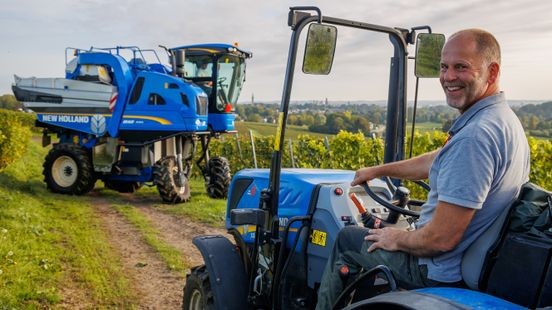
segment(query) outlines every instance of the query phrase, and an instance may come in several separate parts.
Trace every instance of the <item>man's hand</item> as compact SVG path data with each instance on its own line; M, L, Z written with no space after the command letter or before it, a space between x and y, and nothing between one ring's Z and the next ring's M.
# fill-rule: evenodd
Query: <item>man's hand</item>
M368 235L364 239L368 241L373 241L373 243L368 249L369 253L379 248L389 251L398 251L399 249L397 242L401 234L406 232L394 228L386 227L382 229L370 229Z
M370 167L362 168L356 171L353 181L351 182L351 186L353 186L358 185L371 180L380 176L376 171L378 166L374 166L376 167Z
M440 201L439 201L433 217L430 222L423 227L412 231L404 231L390 227L386 227L382 229L369 229L369 235L365 236L365 240L375 242L369 247L368 252L372 252L376 249L381 249L389 251L403 251L419 257L430 257L444 253L453 249L460 241L472 218L475 213L475 209L467 208Z

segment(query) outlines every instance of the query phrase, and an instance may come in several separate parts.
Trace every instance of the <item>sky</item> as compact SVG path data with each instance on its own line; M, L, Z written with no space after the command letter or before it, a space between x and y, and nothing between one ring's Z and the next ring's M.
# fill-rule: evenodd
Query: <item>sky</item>
M254 95L255 101L280 101L286 67L291 30L287 25L287 14L291 6L318 6L324 15L392 27L410 28L421 25L430 25L433 31L448 36L458 30L468 28L483 28L496 36L502 47L501 87L509 99L522 100L552 100L552 0L470 0L456 1L434 0L345 0L341 1L239 0L78 0L0 0L0 94L10 93L14 74L24 77L63 77L65 66L65 47L87 48L137 45L142 48L155 48L159 45L170 47L200 43L239 43L239 47L254 53L247 65L247 79L239 101L250 101ZM362 31L339 28L335 59L330 76L309 76L301 73L301 55L298 61L291 100L382 100L387 97L389 60L392 52L387 36ZM420 82L419 99L432 100L443 100L443 94L437 79L425 79ZM408 81L409 99L413 98L415 79ZM166 55L159 49L159 56L166 62ZM410 56L415 53L411 47Z

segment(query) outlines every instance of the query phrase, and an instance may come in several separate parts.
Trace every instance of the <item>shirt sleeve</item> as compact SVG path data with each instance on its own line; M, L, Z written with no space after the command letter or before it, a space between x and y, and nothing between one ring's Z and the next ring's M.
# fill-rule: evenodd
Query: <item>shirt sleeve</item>
M456 141L452 139L439 155L439 171L437 185L438 200L467 208L480 209L488 195L491 186L496 165L495 157L500 155L488 144L474 137L465 137Z

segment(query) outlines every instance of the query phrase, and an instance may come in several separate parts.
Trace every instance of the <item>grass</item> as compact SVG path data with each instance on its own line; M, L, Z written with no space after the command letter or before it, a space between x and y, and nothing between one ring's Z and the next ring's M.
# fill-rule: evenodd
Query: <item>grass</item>
M179 272L184 278L185 272L189 267L189 263L185 260L180 251L161 240L159 231L153 227L149 221L144 217L145 216L132 206L128 205L113 205L113 207L127 219L141 234L145 242L155 250L166 264L170 270Z
M41 148L39 140L33 139L23 157L0 172L0 196L2 200L0 207L0 309L37 309L57 307L67 286L87 295L82 298L95 307L116 308L135 308L138 298L134 295L131 284L122 269L122 264L116 250L109 245L108 237L103 230L99 219L95 214L87 196L70 196L54 194L45 189L42 174L42 161L48 149ZM192 197L191 202L173 205L162 204L155 187L144 187L134 195L158 202L151 206L163 212L177 216L185 216L212 226L223 227L227 200L214 200L207 196L203 179L191 179ZM162 240L160 234L140 211L125 203L115 191L105 190L101 195L109 198L114 209L121 214L137 229L144 241L158 253L169 269L176 271L183 276L189 266L182 253Z
M236 122L236 128L240 135L249 135L249 130L252 130L256 135L267 136L274 136L276 132L276 124L249 122ZM288 125L286 128L286 138L296 139L300 135L307 135L315 137L326 137L330 138L336 135L317 133L309 131L308 128L301 126ZM416 130L423 133L424 132L437 130L441 131L443 124L431 122L425 122L423 123L416 123ZM407 131L410 131L411 127L411 123L407 123Z
M143 188L134 195L145 198L160 201L152 206L156 209L171 215L180 216L184 216L194 221L209 225L215 227L224 227L224 223L226 210L226 200L210 198L206 193L204 181L202 178L190 178L191 193L191 198L190 202L178 204L162 204L155 187Z
M431 131L430 132L437 130L438 131L442 131L442 129L443 125L440 123L428 122L424 122L422 123L416 123L415 128L417 130L421 132ZM407 129L410 130L412 125L410 122L408 125L407 123Z
M29 309L48 308L58 303L62 299L61 291L70 284L76 286L79 291L87 292L86 300L95 306L132 308L136 299L129 283L122 270L122 265L114 250L110 247L106 236L86 197L77 197L57 195L47 191L42 181L42 161L47 150L32 142L24 156L0 173L0 195L2 202L0 209L0 309L22 308Z
M276 124L265 123L247 122L236 122L236 128L240 135L249 135L249 130L252 130L255 134L263 136L275 136L276 132ZM331 137L335 135L317 133L309 131L306 127L291 125L287 125L285 134L286 138L290 138L295 140L300 135L307 135L315 137L322 137L322 138L326 136Z

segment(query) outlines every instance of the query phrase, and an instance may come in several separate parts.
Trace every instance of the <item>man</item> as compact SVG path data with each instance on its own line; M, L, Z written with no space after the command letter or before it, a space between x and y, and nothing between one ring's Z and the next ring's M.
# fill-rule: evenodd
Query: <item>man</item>
M459 110L460 114L450 129L448 142L440 149L411 159L358 170L351 185L357 185L382 176L413 180L429 178L431 189L414 231L403 231L387 227L382 229L346 228L340 232L322 278L317 309L330 309L343 289L343 283L337 270L346 264L354 274L362 268L370 269L380 264L386 265L390 268L400 287L408 289L431 286L461 284L462 279L460 270L462 255L466 248L491 225L503 209L514 201L522 184L528 181L529 167L529 149L523 129L518 119L506 103L504 94L499 90L500 58L500 47L495 38L488 32L477 29L467 29L453 34L442 49L440 79L448 105Z
M206 62L202 62L199 67L197 72L197 76L200 77L211 77L211 70L208 69L208 63Z

